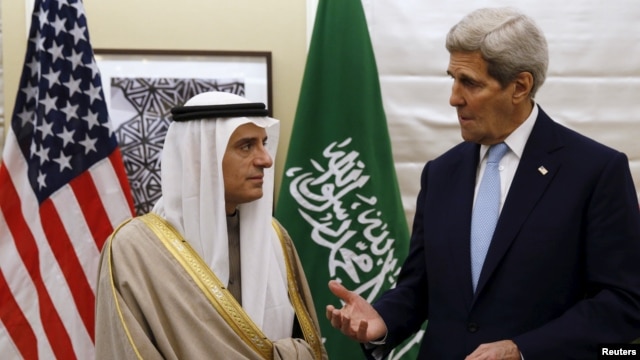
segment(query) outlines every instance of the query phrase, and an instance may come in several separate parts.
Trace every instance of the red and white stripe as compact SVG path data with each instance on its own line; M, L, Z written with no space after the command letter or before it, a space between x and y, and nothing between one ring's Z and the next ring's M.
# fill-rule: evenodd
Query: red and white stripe
M132 199L120 152L117 148L111 155L96 164L56 192L40 206L29 184L26 163L13 132L8 132L0 172L0 346L3 352L0 357L32 359L94 359L94 322L95 292L100 251L105 241L116 226L133 215Z

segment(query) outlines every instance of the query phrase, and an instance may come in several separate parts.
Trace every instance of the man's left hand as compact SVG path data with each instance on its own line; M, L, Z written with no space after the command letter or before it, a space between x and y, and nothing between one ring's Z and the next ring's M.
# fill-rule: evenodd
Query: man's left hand
M513 341L509 340L500 341L491 343L481 344L478 348L465 358L465 360L521 360L521 355L517 346Z

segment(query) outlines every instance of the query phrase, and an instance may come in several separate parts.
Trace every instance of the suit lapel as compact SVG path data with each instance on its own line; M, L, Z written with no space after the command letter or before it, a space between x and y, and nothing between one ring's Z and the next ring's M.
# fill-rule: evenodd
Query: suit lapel
M445 199L444 202L448 204L446 208L448 212L446 218L451 219L450 228L447 232L449 237L448 241L453 269L455 269L457 288L462 291L461 295L469 311L473 297L470 258L470 223L473 201L480 145L472 143L465 143L461 149L459 161L453 164L449 179L450 185L455 191L456 196L450 199Z
M555 152L563 146L555 131L555 123L541 110L527 143L507 196L491 242L479 280L476 296L480 293L515 239L518 232L528 217L540 197L544 194L545 190L558 172L561 166L561 162Z

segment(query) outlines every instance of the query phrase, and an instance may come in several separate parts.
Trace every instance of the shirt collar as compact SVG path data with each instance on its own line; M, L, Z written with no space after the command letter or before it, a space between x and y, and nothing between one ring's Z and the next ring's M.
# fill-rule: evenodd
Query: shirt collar
M504 141L512 152L520 159L524 150L526 143L536 121L539 111L537 104L534 101L531 113L524 122L517 127ZM480 152L480 159L483 159L491 145L481 145Z

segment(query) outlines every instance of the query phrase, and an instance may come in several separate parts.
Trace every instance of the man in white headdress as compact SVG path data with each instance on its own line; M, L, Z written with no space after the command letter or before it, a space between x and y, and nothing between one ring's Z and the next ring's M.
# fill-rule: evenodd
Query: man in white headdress
M272 216L274 179L272 167L279 135L279 121L268 117L264 104L252 103L237 95L219 92L208 92L193 97L184 106L172 109L173 119L166 136L162 158L162 197L150 213L130 220L117 229L102 250L96 301L96 358L104 359L319 359L327 357L320 335L318 323L308 285L296 251L287 233Z

